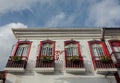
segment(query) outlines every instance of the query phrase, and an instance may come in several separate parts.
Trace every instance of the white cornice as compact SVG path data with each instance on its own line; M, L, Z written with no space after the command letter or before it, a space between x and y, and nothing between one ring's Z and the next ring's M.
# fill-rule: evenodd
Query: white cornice
M26 39L30 40L34 39L32 40L41 40L49 38L50 39L59 39L57 40L66 39L72 39L70 38L77 39L100 39L102 36L102 29L104 28L19 28L15 29L12 29L12 30L14 34L17 39L22 39L22 40ZM106 30L105 28L105 34L106 38L108 38L112 36L112 37L115 36L115 37L118 36L116 37L120 36L120 28L115 28L117 29L113 28L111 29L107 28Z

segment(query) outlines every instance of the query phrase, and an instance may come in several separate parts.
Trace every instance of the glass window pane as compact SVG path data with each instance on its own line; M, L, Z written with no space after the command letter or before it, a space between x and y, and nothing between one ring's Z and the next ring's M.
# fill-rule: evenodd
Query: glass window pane
M93 44L92 47L92 52L94 56L100 56L104 55L104 52L102 47L101 44Z
M113 47L113 48L115 52L120 52L120 48L119 50L120 47Z
M74 55L78 56L78 48L76 44L69 44L65 46L66 48L66 55L69 56L76 56Z
M16 56L27 56L29 45L25 44L21 44L23 45L19 45L17 51L16 52Z
M114 51L116 52L120 52L120 47L113 47ZM120 59L120 53L117 53L115 54L118 59Z
M47 55L51 56L52 54L52 49L53 45L48 43L42 45L41 55L43 55L47 56Z

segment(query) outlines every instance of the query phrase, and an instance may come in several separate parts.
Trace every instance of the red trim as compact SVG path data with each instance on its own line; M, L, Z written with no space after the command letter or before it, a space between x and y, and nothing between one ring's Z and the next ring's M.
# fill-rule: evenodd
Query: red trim
M42 45L47 43L52 44L53 44L53 56L52 54L53 58L54 59L55 59L55 55L54 57L55 51L55 41L47 40L43 41L40 42L39 50L37 51L39 51L38 55L38 59L42 58L41 57L41 53Z
M112 50L112 53L116 53L116 52L113 47L120 47L120 40L110 40L108 41ZM115 57L117 61L118 62L114 65L117 67L120 67L120 65L119 61L116 56Z
M113 52L116 51L112 48L115 47L113 46L120 47L120 40L110 40L108 41Z
M41 41L39 46L38 55L38 59L40 59L40 57L42 46L42 41Z
M94 44L101 44L105 55L107 56L111 56L110 55L105 43L103 41L99 41L96 40L92 41L88 41L90 51L92 59L92 60L94 67L95 71L96 69L96 67L94 59L94 54L93 56L91 45Z
M64 51L65 57L64 55L65 60L65 64L66 62L66 50L65 49L66 43L64 41ZM66 68L66 64L65 65Z
M15 56L15 54L17 50L19 43L17 41L17 43L14 50L13 51L13 52L11 56Z
M64 44L65 56L65 62L66 60L66 55L67 57L66 53L65 46L69 44L76 44L78 47L78 52L80 60L83 60L82 55L81 57L80 45L78 41L70 40L69 41L65 41Z
M115 46L116 47L120 47L120 40L110 40L108 41L112 50L112 52L116 52L115 51L113 47Z
M55 43L57 42L53 41L53 46L54 44L53 49L53 58L55 61L55 49L56 45L55 47L56 44Z
M30 51L32 42L30 41L18 41L15 48L12 56L15 56L16 53L19 45L24 44L29 44L30 46L28 50L27 57L27 61L30 53Z
M78 46L78 51L80 59L81 60L83 60L83 57L81 55L80 44L81 43L77 42Z

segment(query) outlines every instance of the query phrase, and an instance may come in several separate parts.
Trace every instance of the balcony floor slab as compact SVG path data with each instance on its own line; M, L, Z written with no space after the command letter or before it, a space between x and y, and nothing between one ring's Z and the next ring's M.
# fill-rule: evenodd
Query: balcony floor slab
M117 72L117 68L106 68L108 69L104 68L97 68L96 71L98 73L109 73L107 72L113 73Z
M5 67L7 68L3 69L9 72L24 72L26 70L23 68L9 68Z
M66 72L71 72L69 73L76 72L85 72L85 68L66 68Z
M35 68L35 71L38 72L54 72L54 68Z

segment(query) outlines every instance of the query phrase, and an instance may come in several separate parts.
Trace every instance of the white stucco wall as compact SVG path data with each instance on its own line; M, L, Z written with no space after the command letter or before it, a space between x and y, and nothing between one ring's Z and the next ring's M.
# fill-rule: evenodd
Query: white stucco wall
M91 41L89 40L78 40L76 41L80 41L81 52L83 57L86 70L86 72L81 74L81 73L72 74L68 73L66 73L65 68L64 57L64 53L61 54L58 61L57 59L55 62L55 72L53 73L39 73L35 72L34 67L35 69L36 58L38 53L37 50L38 52L38 47L40 43L41 40L29 40L32 41L32 44L30 53L28 62L27 67L25 73L8 73L6 83L116 83L114 76L107 76L107 78L103 75L97 74L94 70L92 60L90 54L88 43L87 41ZM64 41L67 41L65 40L53 40L56 41L55 49L58 50L62 50L60 51L64 50Z
M51 74L42 74L34 72L35 73L27 74L28 73L24 74L20 74L22 75L18 74L18 75L12 74L8 74L8 78L9 77L6 81L6 83L116 83L114 77L110 77L106 78L103 76L94 76L80 75L69 74L57 75L53 74L55 75Z

